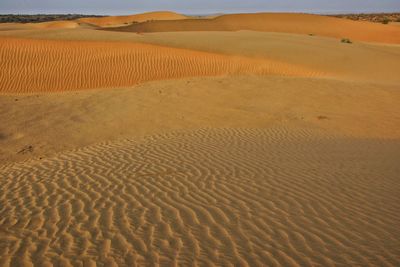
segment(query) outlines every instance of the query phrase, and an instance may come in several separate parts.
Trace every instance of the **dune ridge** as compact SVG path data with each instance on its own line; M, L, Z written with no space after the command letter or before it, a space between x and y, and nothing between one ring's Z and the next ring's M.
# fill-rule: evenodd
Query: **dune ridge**
M352 265L399 266L400 233L397 228L399 217L398 174L400 170L396 160L400 155L399 143L368 140L349 140L332 136L320 135L316 132L286 128L276 128L268 130L240 129L204 129L191 132L179 132L149 137L140 142L128 140L105 143L62 154L43 160L33 160L23 163L0 166L0 221L0 266L59 266L95 265L118 266L166 265L217 266L239 265L244 266L277 266ZM392 156L384 160L380 158L381 153Z
M75 21L82 22L90 24L101 27L114 27L120 25L129 24L148 21L153 20L151 21L158 20L177 20L186 19L189 17L174 12L164 11L159 11L155 12L150 12L138 14L123 16L116 16L98 17L82 18Z
M145 32L163 32L186 31L231 31L248 30L272 32L279 32L303 34L312 34L337 38L349 38L360 41L400 44L400 29L392 25L385 25L368 22L355 21L325 16L306 14L282 13L257 13L253 14L240 14L224 15L209 19L189 19L178 21L174 20L168 21L150 21L126 26L111 28L106 30L120 31Z
M174 12L164 11L160 11L156 12L150 12L131 15L121 16L90 17L77 19L73 20L59 20L43 22L23 23L0 23L0 30L42 29L69 29L73 28L86 27L90 26L95 28L110 27L114 27L130 25L134 23L159 20L174 20L187 19L188 17Z
M49 21L51 22L33 23L28 24L29 26L30 27L40 29L70 29L77 28L80 26L78 22L72 21Z
M133 43L73 41L59 41L0 38L0 92L18 93L37 92L44 92L130 86L146 81L198 76L208 76L238 74L268 74L302 76L321 76L325 74L298 66L265 59L260 60L237 56L231 56L152 45Z
M29 30L52 29L73 29L81 27L80 23L79 23L75 21L48 21L50 22L32 23L4 23L0 24L0 31L13 31L20 30L18 31Z

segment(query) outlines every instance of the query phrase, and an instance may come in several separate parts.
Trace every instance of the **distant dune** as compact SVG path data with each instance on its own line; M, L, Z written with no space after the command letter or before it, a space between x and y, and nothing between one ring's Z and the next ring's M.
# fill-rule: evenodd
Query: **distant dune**
M400 44L400 28L390 25L383 25L374 23L354 21L324 16L305 14L265 13L259 13L257 14L242 14L224 15L211 19L189 19L181 21L149 21L124 27L114 28L110 30L122 31L143 32L163 32L186 31L229 31L248 30L274 32L279 32L305 34L311 34L339 38L349 38L360 41L389 43Z
M2 71L0 78L0 92L19 93L72 90L131 86L146 81L199 76L209 76L235 74L270 74L300 76L319 76L323 73L298 66L265 59L260 60L237 56L230 56L204 52L144 44L109 42L58 41L17 39L13 38L0 38L0 67Z
M6 23L0 24L0 31L6 31L25 30L30 30L51 29L70 29L77 28L81 26L79 22L73 21L47 21L49 22L33 23L27 23L23 24L19 23Z
M33 27L31 28L75 28L79 27L79 23L75 21L50 21L52 22L35 23L29 24Z
M102 27L108 27L126 24L130 24L140 22L159 20L176 20L187 19L187 17L183 15L177 13L164 11L165 12L153 12L124 16L118 16L98 17L82 18L77 20L78 22L82 22Z
M85 26L87 25L97 27L114 27L130 25L136 23L149 21L164 20L178 20L187 19L188 17L177 13L171 12L150 12L146 13L123 16L90 17L77 19L73 20L60 20L43 22L25 23L6 23L0 24L0 30L5 29L9 30L26 29L57 28L61 29L66 28L76 28L80 26Z

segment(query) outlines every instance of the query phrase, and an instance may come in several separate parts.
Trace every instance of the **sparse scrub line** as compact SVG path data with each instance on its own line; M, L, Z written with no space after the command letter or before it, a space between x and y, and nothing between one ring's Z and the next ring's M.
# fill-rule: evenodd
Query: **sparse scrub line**
M335 17L349 19L359 21L368 21L377 23L388 24L391 22L400 22L400 13L377 13L373 14L343 14L331 15Z
M385 19L382 19L381 23L382 21L382 24L387 24L391 21L387 18L383 18Z
M342 38L341 41L343 43L352 44L353 42L348 38ZM310 36L314 36L315 35L311 33L307 34Z
M71 14L39 14L35 15L11 14L7 14L5 15L0 15L0 23L36 23L52 21L63 20L73 20L82 18L93 17L103 17L105 16L97 15L93 15Z

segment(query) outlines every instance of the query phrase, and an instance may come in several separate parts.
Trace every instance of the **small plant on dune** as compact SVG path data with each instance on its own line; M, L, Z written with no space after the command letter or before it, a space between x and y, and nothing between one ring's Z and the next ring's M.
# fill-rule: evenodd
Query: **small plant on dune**
M352 41L351 40L347 38L344 38L340 41L343 43L352 44Z
M387 24L391 21L387 18L386 18L382 20L382 24Z
M330 119L326 116L321 115L316 117L318 118L316 119L321 120L325 120Z
M313 33L309 33L309 36L314 36L314 34Z

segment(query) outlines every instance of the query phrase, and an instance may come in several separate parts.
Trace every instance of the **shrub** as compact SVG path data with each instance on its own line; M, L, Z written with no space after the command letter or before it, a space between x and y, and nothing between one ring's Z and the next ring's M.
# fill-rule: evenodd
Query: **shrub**
M326 116L320 115L321 116L317 116L317 119L321 120L325 120L330 119Z
M344 38L340 41L343 43L351 44L353 42L351 40L347 38Z

